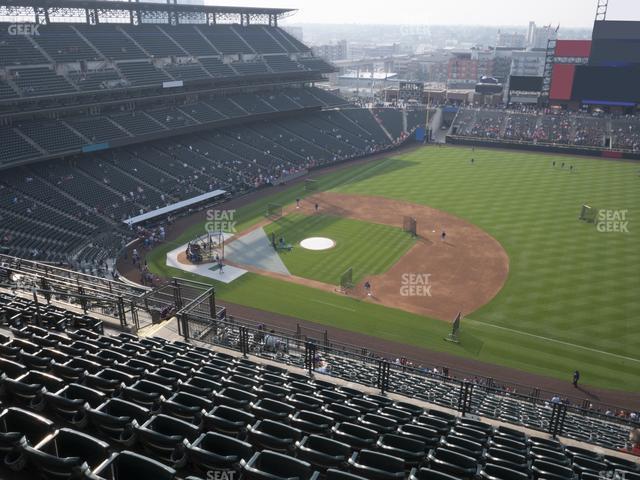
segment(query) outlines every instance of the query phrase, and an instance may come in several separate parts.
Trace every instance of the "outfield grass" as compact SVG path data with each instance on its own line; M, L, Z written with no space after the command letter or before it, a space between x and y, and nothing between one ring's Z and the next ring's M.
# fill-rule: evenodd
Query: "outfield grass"
M275 222L266 226L265 230L268 235L275 234L276 238L283 238L295 247L290 251L279 251L280 256L290 272L294 275L312 279L338 286L340 277L348 268L353 268L353 280L356 284L366 276L384 273L405 254L415 241L413 237L399 228L329 215L306 215L294 213L280 218ZM308 250L298 246L299 242L309 237L326 237L335 240L336 244L331 250L317 251Z
M464 218L485 230L500 242L510 256L510 273L506 284L493 301L463 320L464 340L460 346L441 341L450 327L445 323L345 297L250 274L228 286L216 285L221 299L402 342L568 380L572 371L578 367L586 384L632 391L640 390L640 296L636 295L640 279L640 227L636 223L640 201L638 166L631 163L600 159L560 157L519 152L475 149L475 165L470 165L471 150L457 147L430 147L323 176L319 182L319 190L333 190L355 194L377 195L428 205ZM629 233L599 233L594 226L576 220L583 202L601 209L627 210ZM289 203L302 194L302 186L280 191L257 204L241 209L237 215L241 229L261 219L266 202ZM153 252L148 260L153 271L167 275L184 275L163 265L166 252L174 246L165 245ZM201 225L182 235L183 244L201 230ZM575 166L574 174L559 168L561 161Z

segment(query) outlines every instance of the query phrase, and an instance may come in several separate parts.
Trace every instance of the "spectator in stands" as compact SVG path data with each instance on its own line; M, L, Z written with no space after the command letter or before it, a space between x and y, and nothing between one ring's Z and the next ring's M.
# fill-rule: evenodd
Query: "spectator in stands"
M640 428L633 428L629 433L629 448L624 451L630 451L634 455L640 456Z
M324 373L322 374L330 373L330 369L329 365L325 360L320 358L318 362L317 361L317 366L316 371L319 373Z
M265 350L269 351L274 352L276 351L277 343L277 339L275 335L275 331L274 330L270 330L270 331L264 338L264 344Z

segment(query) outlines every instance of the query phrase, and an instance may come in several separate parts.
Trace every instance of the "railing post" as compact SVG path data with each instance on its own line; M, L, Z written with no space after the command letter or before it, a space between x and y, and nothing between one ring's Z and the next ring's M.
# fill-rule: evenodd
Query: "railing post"
M179 320L178 325L182 324L182 334L186 342L187 340L188 342L190 335L189 328L188 315L182 314L180 319Z
M461 413L463 417L465 414L470 412L471 408L472 395L473 391L473 384L469 382L463 381L460 386L460 391L458 403L458 409Z
M305 367L307 368L309 376L312 377L316 366L316 351L317 351L315 343L307 341L305 344Z
M390 374L390 364L385 360L378 360L378 367L377 386L380 390L383 395L388 391Z
M37 290L34 286L32 289L33 299L35 304L36 310L36 323L38 326L42 326L41 323L41 318L39 305L37 293Z
M85 293L83 288L79 286L78 289L78 293L80 296L79 300L82 308L85 315L87 314L88 307L86 298L84 298L84 293Z
M553 403L549 424L549 432L553 438L562 435L567 408L566 404L560 403Z
M216 318L217 320L216 304L215 297L215 290L212 289L209 299L209 313L211 318L215 320Z
M48 283L45 277L41 277L40 287L44 292L44 296L46 300L47 304L49 304L51 300L51 295Z
M131 301L130 306L132 321L136 332L138 331L140 327L138 313L137 308L137 304L133 301ZM181 325L178 321L178 327Z
M183 306L180 283L179 285L178 279L174 279L173 285L174 301L175 306L176 310L177 311L181 310Z
M125 312L124 301L122 296L119 296L117 302L117 309L120 322L121 326L123 328L127 326L126 314Z
M247 358L248 353L249 349L248 340L248 330L245 326L241 326L239 331L240 337L240 348L244 358Z

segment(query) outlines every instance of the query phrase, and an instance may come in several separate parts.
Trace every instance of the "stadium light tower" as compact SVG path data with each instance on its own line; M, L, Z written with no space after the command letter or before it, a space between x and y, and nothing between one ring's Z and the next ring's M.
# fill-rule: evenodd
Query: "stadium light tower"
M597 0L597 6L595 18L595 21L602 21L606 20L606 17L608 5L608 0Z

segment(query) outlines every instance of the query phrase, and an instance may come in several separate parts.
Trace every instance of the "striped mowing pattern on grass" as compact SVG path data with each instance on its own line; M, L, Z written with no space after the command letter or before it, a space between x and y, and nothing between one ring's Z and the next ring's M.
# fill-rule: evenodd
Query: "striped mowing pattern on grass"
M366 276L384 273L405 254L415 241L413 237L399 228L329 215L306 215L294 213L280 218L275 222L265 227L265 231L270 236L273 232L278 240L282 236L286 242L294 245L292 252L281 251L280 256L291 273L295 275L337 285L341 274L349 268L353 267L355 284ZM328 237L337 243L332 249L320 251L311 251L299 247L299 242L309 237Z
M640 225L634 224L640 202L638 167L634 164L587 158L553 157L502 151L448 148L421 150L403 157L401 161L412 165L394 169L394 159L388 163L384 175L341 186L335 190L356 194L374 192L381 196L406 200L445 210L473 222L499 240L510 256L510 275L505 287L492 302L473 315L474 319L636 358L640 349L640 296L637 291L640 280ZM628 210L629 233L601 233L593 226L576 220L584 202L604 210ZM472 154L475 159L473 166L469 160ZM574 165L574 172L570 174L569 165Z
M216 284L218 298L345 329L550 376L570 381L572 370L579 368L585 384L630 391L640 391L640 296L637 289L640 284L640 190L637 164L601 159L554 156L512 151L427 147L409 153L357 166L318 177L318 191L335 190L394 198L429 205L466 219L484 229L503 245L510 257L510 274L504 288L493 301L462 322L463 341L459 346L441 340L451 329L446 323L249 273L230 285ZM629 233L600 233L592 226L576 220L584 202L602 209L629 209ZM237 212L239 231L262 220L266 203L292 203L296 197L305 195L302 185L280 191ZM152 271L169 276L184 276L184 272L166 268L164 255L175 245L161 245L148 258ZM178 241L184 243L203 231L201 224L184 233ZM572 163L575 173L567 171Z

